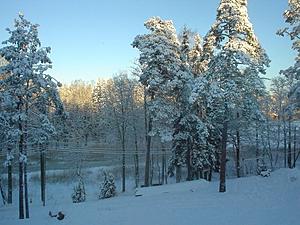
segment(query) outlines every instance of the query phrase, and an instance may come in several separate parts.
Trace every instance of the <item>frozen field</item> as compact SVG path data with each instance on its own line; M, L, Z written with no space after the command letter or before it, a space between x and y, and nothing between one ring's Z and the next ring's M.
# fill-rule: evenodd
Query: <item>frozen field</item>
M45 208L38 202L32 202L31 207L31 218L26 220L18 220L17 205L0 207L0 225L7 225L23 224L38 225L56 224L75 225L188 225L220 225L296 225L300 223L300 169L282 169L272 173L270 177L265 178L257 176L237 179L228 179L227 184L227 192L222 194L217 192L218 188L218 182L195 181L141 189L137 190L139 197L135 197L135 192L132 188L126 194L120 194L115 198L104 200L97 200L98 192L96 182L88 182L87 187L87 202L76 204L71 203L72 184L48 184L48 202ZM64 220L60 221L47 215L50 210L54 212L63 211L66 216ZM38 199L38 185L31 198Z

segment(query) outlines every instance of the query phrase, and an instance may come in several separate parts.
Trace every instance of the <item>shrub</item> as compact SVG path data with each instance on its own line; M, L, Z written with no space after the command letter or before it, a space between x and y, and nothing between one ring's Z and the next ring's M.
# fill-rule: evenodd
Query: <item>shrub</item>
M100 192L99 199L110 198L115 196L116 194L116 189L114 177L111 173L104 171L104 180L101 186L100 187Z

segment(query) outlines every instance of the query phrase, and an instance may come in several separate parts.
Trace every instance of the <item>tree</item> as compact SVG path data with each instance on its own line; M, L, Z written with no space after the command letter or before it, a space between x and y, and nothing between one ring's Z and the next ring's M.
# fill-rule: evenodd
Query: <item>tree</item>
M94 89L93 94L94 98L94 102L98 109L98 113L102 111L102 115L106 118L106 122L111 133L116 134L118 140L120 144L122 151L122 191L125 192L126 170L126 145L130 136L126 133L131 129L132 120L130 119L133 114L134 109L133 105L134 99L134 93L137 82L133 79L130 79L127 74L128 73L123 72L114 77L113 79L110 79L105 82L100 80Z
M92 102L93 86L91 83L80 80L76 80L70 84L64 84L60 90L60 95L64 104L69 115L68 120L69 120L68 127L69 130L72 130L69 135L69 137L77 142L76 144L79 145L81 139L85 145L87 145L89 138L93 137L96 133L95 129L95 125L94 110Z
M290 79L294 79L298 81L293 87L291 90L290 94L290 98L294 99L295 106L299 107L300 103L300 69L300 34L300 4L298 0L289 0L289 8L285 11L283 15L285 19L285 22L289 24L290 26L289 28L287 27L278 31L277 34L283 36L288 35L293 42L292 49L296 51L297 55L295 59L295 64L287 69L286 70L282 70L281 73Z
M38 25L32 24L19 13L19 18L15 20L15 30L6 29L10 35L9 39L3 42L4 47L0 49L0 55L5 58L8 64L0 68L0 74L8 74L0 82L2 103L7 106L10 106L9 109L6 107L7 112L10 112L10 119L12 120L14 129L17 129L18 133L19 163L19 218L24 219L24 202L25 206L26 219L29 217L28 187L27 182L27 148L29 138L35 136L34 132L38 132L39 128L45 127L48 131L53 126L49 126L48 110L44 109L50 107L52 111L61 114L63 110L63 106L58 94L57 88L60 84L55 79L44 72L51 67L51 61L48 56L50 52L50 48L41 48L41 43L38 37ZM29 123L30 119L37 121L38 129Z
M78 181L77 185L74 186L72 195L71 195L73 203L77 203L84 202L86 199L86 195L85 186L81 171L81 166L77 166L77 170L76 174Z
M99 199L102 199L114 197L116 194L116 189L114 177L110 172L105 171L103 172L104 178L104 180L100 188L100 192Z
M217 106L217 110L208 112L209 117L218 117L222 121L220 125L211 120L215 129L219 131L221 136L220 183L219 192L226 192L225 176L226 162L226 147L228 139L229 122L233 116L243 108L244 100L251 101L255 104L255 98L246 98L247 90L253 85L251 96L253 96L255 92L259 92L262 86L262 82L258 73L264 73L265 66L269 64L269 59L260 45L255 35L247 14L247 0L222 0L217 11L217 16L216 21L212 26L210 30L204 39L203 52L201 59L201 70L204 71L203 75L208 82L211 95L212 106Z
M194 38L194 45L190 51L189 54L189 64L192 69L192 71L196 77L197 76L200 75L202 71L201 72L200 61L202 54L203 50L201 44L201 38L199 34L196 34Z
M289 113L289 133L288 156L288 164L289 168L292 168L291 145L291 122L292 114L295 109L299 109L300 105L300 5L299 1L295 0L288 0L289 8L285 11L283 15L285 19L285 22L291 26L285 28L278 31L277 34L283 36L288 35L293 42L292 49L296 51L297 55L295 59L295 64L287 69L279 72L287 77L289 81L292 81L292 86L289 92L289 105L288 109Z
M147 103L150 117L149 122L148 142L152 136L157 135L161 137L162 141L171 141L178 132L176 127L182 117L181 112L188 97L187 83L192 75L186 70L183 62L187 63L189 50L186 30L183 34L183 40L182 51L180 51L180 45L172 21L163 20L157 17L148 19L145 23L146 28L150 31L150 34L142 35L138 35L133 42L133 46L139 49L141 53L139 60L142 70L140 81L144 86L149 99ZM181 160L178 157L183 155L177 151L184 151L181 147L175 144L176 140L173 144L174 153L177 157L173 161L176 165L178 175L180 174L179 168L183 165L185 158ZM145 180L145 186L149 186L149 168L150 154L148 150L146 157Z
M150 149L151 137L158 133L163 139L170 140L173 132L171 130L174 111L165 94L166 90L162 90L167 86L168 81L172 78L174 71L173 65L178 66L175 60L179 60L179 43L177 39L175 30L172 21L164 21L157 17L153 17L146 21L144 25L150 32L150 34L136 36L132 46L139 49L141 53L139 60L142 70L140 78L140 83L145 86L146 105L149 116L147 138L147 146L145 172L145 186L150 186ZM157 126L152 126L154 122Z

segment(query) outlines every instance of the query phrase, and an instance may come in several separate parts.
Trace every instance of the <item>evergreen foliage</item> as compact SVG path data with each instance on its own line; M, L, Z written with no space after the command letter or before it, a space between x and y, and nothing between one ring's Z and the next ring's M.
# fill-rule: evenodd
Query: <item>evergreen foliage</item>
M73 203L77 203L84 202L86 199L86 194L84 182L81 173L80 168L77 172L78 181L77 185L74 186L72 195L71 195Z
M114 177L112 173L105 171L103 172L104 178L104 180L101 186L100 185L100 190L99 199L111 198L112 197L116 196L116 189Z

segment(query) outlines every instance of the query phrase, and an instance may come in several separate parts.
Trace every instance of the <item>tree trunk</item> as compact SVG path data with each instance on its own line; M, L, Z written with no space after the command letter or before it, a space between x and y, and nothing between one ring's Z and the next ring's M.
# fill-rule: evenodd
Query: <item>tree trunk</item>
M287 140L286 127L286 123L285 116L283 116L283 120L284 126L283 124L284 128L283 126L284 130L283 128L284 132L284 166L286 169L287 165L287 156L286 158L287 154Z
M190 181L192 180L192 173L191 158L191 150L190 141L188 141L187 144L187 150L188 148L186 157L187 173L187 179L185 180Z
M3 205L5 205L7 201L4 190L2 184L1 175L0 178L0 191L3 203Z
M151 137L149 134L149 133L152 129L152 119L150 115L148 119L148 114L146 98L146 94L144 94L144 104L145 122L145 128L146 148L146 152L145 167L144 186L147 187L150 185L150 160L151 154L150 156L151 146ZM153 101L154 96L152 94L151 98Z
M29 206L28 189L28 185L27 168L27 152L28 148L27 144L28 138L28 125L27 121L25 121L24 128L24 154L26 158L26 161L24 163L24 188L25 206L25 214L26 218L29 218ZM26 102L26 113L28 116L28 106Z
M162 148L162 184L166 183L165 182L165 169L166 171L165 167L166 169L165 158L165 150L163 145Z
M181 179L181 166L180 165L176 165L176 183L180 183Z
M126 164L125 151L125 129L124 124L123 122L122 129L122 150L123 154L122 159L122 192L125 192L125 186L126 170L125 172L126 168Z
M135 186L138 187L139 185L139 162L138 147L137 132L135 124L133 127L134 131L134 135L135 149Z
M29 218L29 205L28 190L28 185L27 170L27 163L24 163L24 189L25 205L25 214L26 218Z
M161 178L161 171L159 161L159 154L157 154L156 159L156 165L158 173L158 184L161 184L162 183Z
M222 134L222 141L221 146L222 146L221 151L221 155L220 172L220 179L219 192L226 192L226 153L227 137L228 133L227 135L228 124L227 117L226 115L225 120L223 125ZM227 109L225 112L227 116Z
M43 147L41 147L40 152L40 171L41 181L40 179L41 185L41 200L44 207L45 205L45 196L46 182L46 178L45 173L46 175L45 168L46 168L45 161L45 152Z
M288 120L288 155L287 160L289 169L290 168L292 168L292 142L291 144L292 140L291 127L291 115L289 115Z
M89 145L88 144L88 134L85 134L85 146Z
M208 177L208 181L211 181L212 179L212 172L213 170L211 166L209 172Z
M236 135L237 139L236 152L236 168L237 176L239 179L240 175L240 134L239 127L237 127ZM239 123L239 113L237 113L237 119Z
M294 138L293 143L294 141L293 146L293 156L294 162L293 163L293 167L295 167L296 161L296 147L297 141L296 143L297 139L297 133L296 135L297 129L295 125L294 130Z
M271 135L270 126L270 122L268 118L267 123L267 136L268 152L267 152L269 159L271 168L273 171L273 156L271 146L271 142L270 133Z
M151 167L150 176L150 183L151 187L153 183L154 171L154 155L153 154L151 155L150 166L151 164L150 169Z
M256 171L258 171L259 163L259 158L258 160L259 154L259 138L258 129L258 125L256 121L255 137L256 143L256 153L255 151L256 157Z
M20 135L19 144L19 158L20 156L19 163L19 219L24 219L24 181L24 174L23 170L24 166L23 157L23 137L24 139L23 134ZM22 126L20 122L19 124L19 128L22 133Z
M13 185L12 170L12 163L10 159L9 164L7 168L8 188L8 193L7 202L8 204L12 204L12 193Z

